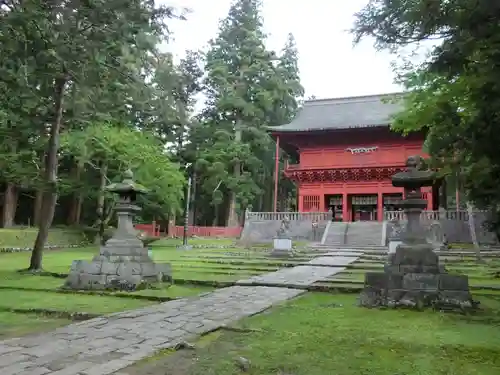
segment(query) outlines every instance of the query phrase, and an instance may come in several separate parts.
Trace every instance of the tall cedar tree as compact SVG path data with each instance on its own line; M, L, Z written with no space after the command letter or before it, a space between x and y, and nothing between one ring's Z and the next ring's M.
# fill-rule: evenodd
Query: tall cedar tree
M137 61L139 52L151 50L157 42L159 37L166 34L166 27L162 20L171 15L171 10L164 8L154 8L153 2L136 0L116 0L85 2L77 1L51 1L30 0L2 3L0 30L0 37L8 43L2 47L2 59L9 62L10 74L13 66L23 66L23 84L18 86L18 92L24 88L47 95L43 98L46 109L38 130L34 132L47 145L43 158L43 198L41 202L41 214L38 236L35 242L29 269L35 271L41 269L43 249L54 217L56 201L60 191L58 174L59 158L59 135L65 124L66 105L65 100L74 87L96 87L101 78L113 72L115 77L125 83L130 81L130 61ZM30 116L35 117L36 105ZM14 114L23 115L22 111L13 112Z
M205 90L207 97L207 107L204 113L204 127L210 128L210 138L206 140L199 150L197 167L206 175L205 193L212 194L212 201L217 211L222 203L227 202L227 226L239 226L239 215L257 195L263 194L258 182L263 170L263 161L258 157L265 154L271 147L270 140L265 131L265 126L270 124L270 114L279 98L282 82L277 73L275 54L266 50L260 10L261 5L259 0L237 0L231 6L227 17L221 22L217 38L210 43L210 48L206 56L206 73Z
M281 98L275 111L277 117L273 120L272 125L279 125L291 122L296 115L302 102L304 94L304 89L300 81L300 73L298 63L298 51L294 35L288 34L286 43L281 53L278 67L280 76L284 83L285 90L282 94ZM278 176L279 180L279 190L278 194L279 200L279 209L284 210L291 208L295 205L296 197L296 187L293 182L280 173ZM291 157L291 162L297 162L296 155L290 155L282 154L280 158L280 171L284 170L284 160Z

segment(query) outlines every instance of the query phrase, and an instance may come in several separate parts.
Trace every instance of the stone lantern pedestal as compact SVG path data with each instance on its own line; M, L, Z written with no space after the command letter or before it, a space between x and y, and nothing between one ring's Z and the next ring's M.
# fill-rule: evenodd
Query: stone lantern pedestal
M293 256L293 249L291 236L289 234L289 228L290 222L289 217L285 216L281 223L280 228L278 229L276 237L273 240L273 249L270 256L277 257L289 257Z
M100 249L99 255L95 256L91 261L79 260L74 260L63 288L77 290L111 290L132 291L145 288L154 283L172 281L172 273L170 264L155 264L148 254L148 249L138 237L138 233L133 226L133 215L141 209L135 203L137 195L147 193L146 189L133 181L132 171L127 171L122 183L112 184L106 189L119 195L119 201L116 208L118 219L118 226L113 236Z
M421 187L433 185L434 179L434 172L418 169L422 158L416 157L409 157L407 163L407 171L398 173L392 177L393 186L405 188L405 199L401 201L400 205L403 209L407 218L407 222L401 237L402 242L398 244L394 252L390 252L383 273L373 272L366 272L364 287L359 299L359 305L367 307L376 307L383 306L394 307L403 306L419 308L432 307L438 309L466 309L474 307L476 303L472 299L469 289L468 277L464 275L452 275L445 273L444 267L440 265L438 256L433 250L433 245L427 242L425 232L420 222L420 216L427 203L421 196Z

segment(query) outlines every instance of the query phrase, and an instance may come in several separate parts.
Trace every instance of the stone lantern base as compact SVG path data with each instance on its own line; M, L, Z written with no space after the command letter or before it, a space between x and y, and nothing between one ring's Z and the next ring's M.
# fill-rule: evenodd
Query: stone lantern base
M148 255L148 250L137 237L117 239L113 238L107 241L105 245L101 247L99 255L94 257L91 261L79 260L73 261L70 271L63 288L77 290L109 290L132 291L146 288L152 284L161 282L172 283L172 273L170 264L162 264L154 263Z
M452 275L445 273L444 267L439 264L438 256L432 250L432 246L427 244L415 245L400 244L397 248L395 253L390 255L383 273L367 272L365 278L364 288L359 298L359 305L366 307L411 307L419 309L430 307L437 309L452 309L464 310L474 308L477 303L472 300L469 288L468 276L462 275Z

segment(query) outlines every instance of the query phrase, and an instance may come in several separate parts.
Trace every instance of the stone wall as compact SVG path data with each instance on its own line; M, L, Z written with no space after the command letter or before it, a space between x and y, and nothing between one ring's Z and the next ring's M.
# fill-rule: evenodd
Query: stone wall
M270 242L275 238L280 227L283 219L286 215L290 219L289 230L290 237L295 241L309 241L320 242L328 221L328 213L261 213L251 212L246 215L245 224L240 239L243 243L265 243ZM313 232L313 222L318 222L317 228Z
M472 243L472 238L469 223L469 216L460 212L457 215L456 211L449 211L431 215L430 212L424 212L421 219L427 231L427 237L429 241L437 243L442 242L445 238L448 243ZM486 212L479 211L474 213L474 224L477 240L480 245L496 245L498 241L495 234L486 229L487 216ZM385 232L386 244L392 238L397 237L398 225L404 228L405 220L400 217L393 217L385 222Z

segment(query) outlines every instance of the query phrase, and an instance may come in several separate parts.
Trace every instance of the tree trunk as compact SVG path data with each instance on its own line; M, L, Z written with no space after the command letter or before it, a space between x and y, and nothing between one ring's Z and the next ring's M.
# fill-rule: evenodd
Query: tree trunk
M95 238L95 244L100 245L102 241L103 229L104 214L105 196L106 180L108 168L108 164L102 161L100 169L100 175L99 192L97 198L97 206L96 213L97 217L96 222L96 226L98 229L98 233Z
M2 224L4 228L9 228L13 226L16 212L17 208L18 196L18 192L16 186L11 182L7 181L4 193L3 209L2 214ZM10 145L10 149L11 153L16 154L17 150L17 143L13 141Z
M2 217L2 222L3 228L9 228L13 226L17 207L18 196L16 186L12 183L7 183L6 188L4 193L4 197Z
M33 211L33 225L37 227L40 226L42 211L43 192L44 190L40 184L36 190ZM45 174L46 156L45 150L40 157L40 163L41 167L39 172L41 177ZM44 137L44 135L41 136Z
M50 130L48 145L44 177L45 187L41 207L41 218L38 233L35 242L30 261L29 270L36 271L42 269L42 265L43 251L48 237L49 231L53 221L57 199L57 181L58 167L59 135L62 122L64 90L67 82L67 77L60 77L55 80L54 90L55 118Z
M229 210L227 224L228 227L235 227L239 226L239 220L237 211L236 192L232 191L230 193L230 197ZM236 127L235 138L235 143L241 143L242 132L239 125L237 123ZM236 162L233 171L233 176L236 180L240 175L240 170L241 166L239 162Z
M189 221L190 225L195 226L196 224L195 220L196 204L196 198L197 182L197 178L196 171L193 171L192 180L192 193L190 196L190 203L189 208L190 206L189 214L189 218L188 223Z
M447 191L447 183L446 179L442 179L441 184L439 190L439 205L445 210L449 209L448 208Z
M82 193L79 190L73 194L70 210L68 217L68 225L78 225L80 222L81 210L83 199ZM80 183L81 177L83 170L84 166L83 162L79 161L74 165L73 172L73 176L76 182Z
M43 189L39 188L36 192L34 205L33 210L33 225L37 227L39 227L40 226L42 210L43 193Z
M475 221L472 204L469 202L467 202L468 219L469 229L471 237L472 242L475 250L476 256L476 260L480 261L482 259L480 251L480 247L477 239L477 235L475 225Z
M176 218L175 214L170 214L172 215L169 215L167 232L168 230L168 236L172 238L175 237L176 222Z
M219 205L216 205L214 208L214 215L213 219L212 226L218 226L219 220L219 213L220 209Z
M109 227L109 223L113 217L114 211L116 205L114 201L112 204L107 205L104 215L103 214L104 219L103 223L105 227Z

